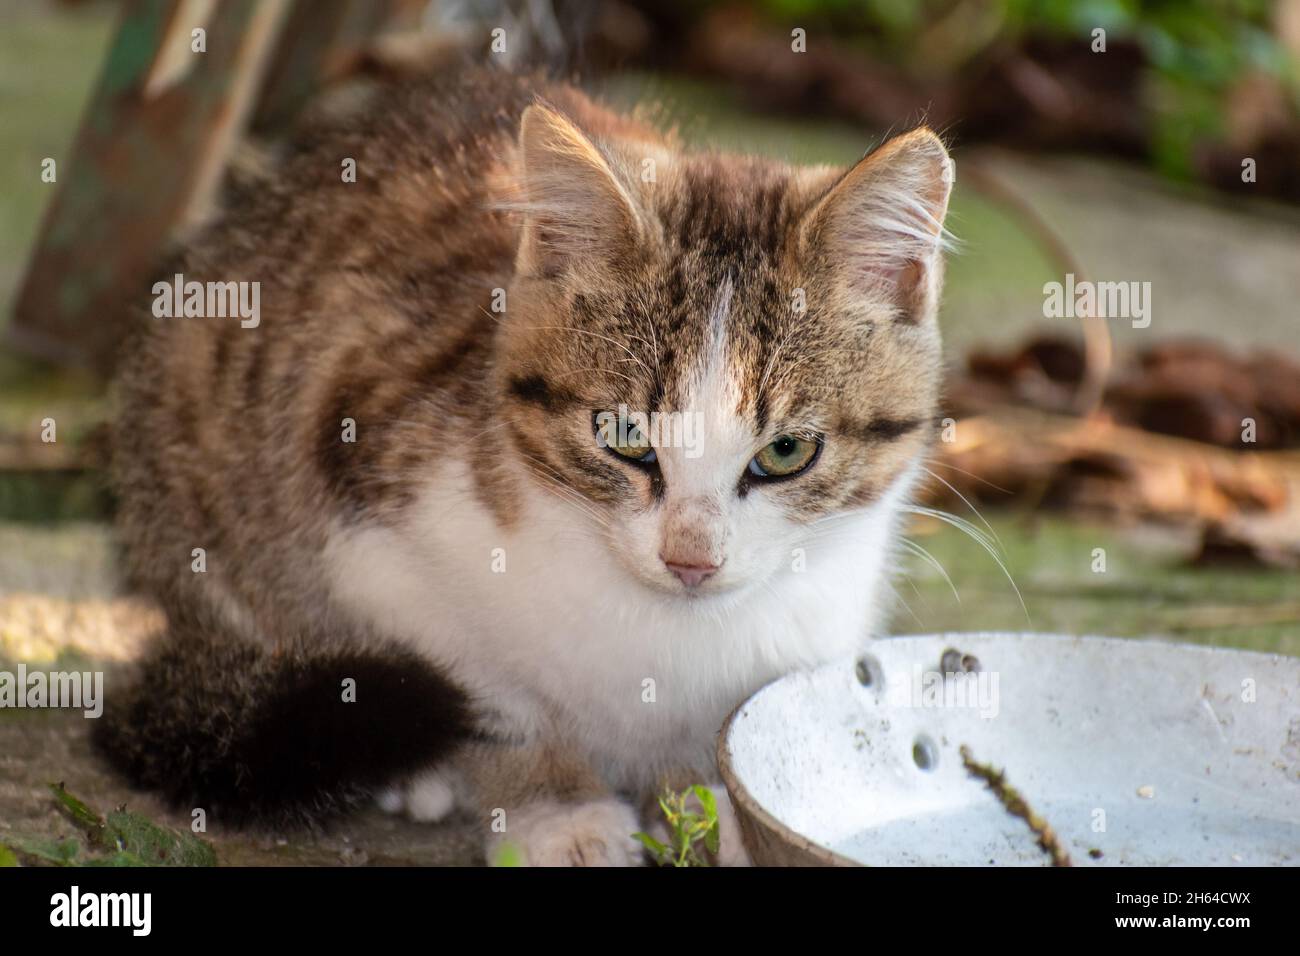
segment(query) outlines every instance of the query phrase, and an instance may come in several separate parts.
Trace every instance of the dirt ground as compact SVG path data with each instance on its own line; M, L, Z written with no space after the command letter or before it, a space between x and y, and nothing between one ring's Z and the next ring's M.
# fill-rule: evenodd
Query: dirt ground
M0 844L11 834L61 839L77 836L77 828L58 809L47 784L62 782L68 790L102 813L122 805L157 822L183 831L190 826L189 814L170 811L150 795L134 792L104 767L89 745L88 721L75 711L5 711L0 719ZM470 865L482 863L477 829L464 820L435 825L419 824L385 814L376 807L334 823L322 832L253 833L224 830L214 825L202 837L214 845L220 865Z
M134 656L162 621L156 609L144 601L120 597L114 572L112 543L105 524L83 524L50 529L0 524L0 670L24 660L30 667L105 671L105 694L110 693L117 666ZM0 711L0 845L13 835L57 839L77 836L77 828L58 809L48 784L62 782L67 790L101 813L123 805L159 823L183 830L190 827L189 813L170 810L150 795L133 791L104 765L89 743L90 720L75 710L4 709ZM342 819L321 833L300 830L284 833L230 832L213 825L203 837L213 844L222 865L462 865L481 863L478 828L463 820L437 825L419 824L385 814L376 808Z

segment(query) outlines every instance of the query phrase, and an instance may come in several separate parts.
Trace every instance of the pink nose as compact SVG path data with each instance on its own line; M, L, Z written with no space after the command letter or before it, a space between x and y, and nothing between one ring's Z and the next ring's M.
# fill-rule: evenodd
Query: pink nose
M718 569L719 565L701 565L683 564L665 560L666 567L688 588L694 588L713 575Z

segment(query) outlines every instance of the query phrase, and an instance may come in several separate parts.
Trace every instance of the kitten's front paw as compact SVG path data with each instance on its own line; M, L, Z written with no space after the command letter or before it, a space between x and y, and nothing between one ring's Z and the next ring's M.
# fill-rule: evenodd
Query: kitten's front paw
M631 835L639 829L635 813L628 804L613 798L578 803L544 802L528 805L506 816L506 830L489 849L489 859L493 859L506 842L521 851L525 865L547 867L594 866L633 866L642 863L641 845Z

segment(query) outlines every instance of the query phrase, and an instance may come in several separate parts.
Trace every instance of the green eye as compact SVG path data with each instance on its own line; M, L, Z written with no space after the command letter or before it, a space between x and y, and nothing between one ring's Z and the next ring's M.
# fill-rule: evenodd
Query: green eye
M817 456L821 446L819 441L803 439L788 435L783 435L759 451L749 464L748 469L750 474L759 477L790 477L809 467Z
M655 452L648 438L640 428L628 418L621 418L613 413L596 413L593 418L593 425L598 445L613 452L621 457L640 464L651 464L657 460Z

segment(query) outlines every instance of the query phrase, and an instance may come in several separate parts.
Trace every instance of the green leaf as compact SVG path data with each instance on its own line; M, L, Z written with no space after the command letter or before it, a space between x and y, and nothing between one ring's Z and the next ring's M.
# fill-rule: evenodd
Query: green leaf
M58 866L77 865L80 848L78 842L74 839L59 841L48 839L31 839L20 836L10 836L8 847L21 856L28 857Z
M20 865L16 853L7 846L0 844L0 868L17 867Z
M717 847L716 797L707 787L693 786L679 793L667 791L657 799L669 827L671 846L666 846L645 834L633 834L639 841L658 857L660 864L678 867L709 866L708 862L696 849L701 840L709 847ZM687 809L687 801L693 794L704 812L700 813Z
M126 811L114 811L107 816L106 831L115 849L140 859L147 865L186 866L215 866L217 861L215 852L210 844L190 834L157 825L142 815Z
M669 848L658 840L643 832L637 832L631 835L636 839L644 846L659 860L670 853Z
M515 868L524 866L524 858L521 848L515 843L508 841L504 841L497 848L490 862L491 867Z
M692 787L692 791L698 800L707 818L711 821L717 820L717 807L716 798L713 792L705 786L696 785Z
M65 789L62 783L50 783L49 787L59 804L62 811L79 827L83 830L93 843L100 845L106 845L105 823L103 819L80 800Z

